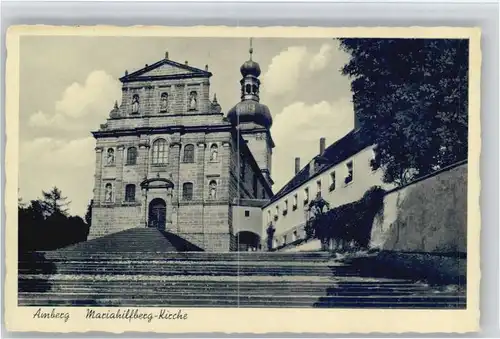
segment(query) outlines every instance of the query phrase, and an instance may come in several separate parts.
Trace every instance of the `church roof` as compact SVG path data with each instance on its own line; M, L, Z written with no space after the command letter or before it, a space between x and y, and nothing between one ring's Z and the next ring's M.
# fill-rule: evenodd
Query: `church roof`
M165 58L151 65L147 65L143 68L129 74L127 74L119 79L122 82L140 81L157 80L167 79L188 78L211 77L213 73L194 67L173 61L167 58ZM166 70L169 69L170 71L164 72L159 71L153 72L155 70L159 70L162 68ZM175 72L171 72L172 68L176 70Z
M330 168L345 160L369 146L373 144L373 140L368 133L366 133L361 129L355 129L350 132L326 148L323 154L316 156L303 168L286 184L272 198L269 204L271 204L303 184L324 172ZM315 168L311 168L311 166L315 166Z

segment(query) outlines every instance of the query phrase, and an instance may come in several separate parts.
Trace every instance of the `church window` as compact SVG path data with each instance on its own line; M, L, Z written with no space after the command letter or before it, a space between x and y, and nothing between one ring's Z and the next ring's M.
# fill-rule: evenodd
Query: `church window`
M128 202L134 202L135 200L135 192L136 188L134 184L127 184L125 188L125 201Z
M183 195L183 200L185 200L189 201L193 199L193 184L191 183L184 183L183 186L183 192L182 197Z
M346 164L348 174L347 175L345 179L345 183L346 185L353 181L353 162L352 160L347 163Z
M166 140L164 139L158 139L153 142L152 159L152 163L155 165L162 165L166 163L167 161L167 151Z
M129 165L135 165L137 160L137 150L135 147L131 147L127 149L127 153L126 164Z
M184 147L184 152L183 161L186 163L194 163L194 145L190 144L189 144Z

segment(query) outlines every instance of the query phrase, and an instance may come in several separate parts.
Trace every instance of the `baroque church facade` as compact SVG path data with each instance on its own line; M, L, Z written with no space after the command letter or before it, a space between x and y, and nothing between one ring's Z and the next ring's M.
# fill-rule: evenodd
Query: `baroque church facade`
M241 67L241 101L224 115L215 95L210 96L210 73L207 67L200 69L170 60L167 52L164 59L122 77L122 99L120 105L116 102L105 124L92 133L96 140L96 159L92 222L89 240L134 227L150 227L173 233L208 251L229 251L241 249L243 245L256 247L260 240L241 236L245 231L245 216L250 229L261 230L261 208L272 196L271 161L274 144L270 132L272 120L268 107L259 102L260 66L252 60L252 48L249 59ZM257 215L250 216L250 210Z

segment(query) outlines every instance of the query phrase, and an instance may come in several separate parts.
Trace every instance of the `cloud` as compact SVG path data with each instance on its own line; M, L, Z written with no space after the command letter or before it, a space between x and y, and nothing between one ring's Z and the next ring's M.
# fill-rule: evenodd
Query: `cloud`
M93 176L95 163L95 141L93 137L88 137L69 141L47 137L42 137L20 143L20 194L24 201L35 199L41 196L41 190L48 190L55 185L62 190L63 194L71 199L70 213L79 215L83 217L89 200L91 199L94 182Z
M34 127L69 129L87 128L89 124L81 124L82 120L93 123L104 122L115 100L119 99L121 95L120 82L115 79L104 71L98 70L90 73L83 84L75 82L66 88L61 95L61 99L55 102L54 113L49 114L39 111L30 116L29 120L29 124Z
M298 46L290 47L283 51L279 54L272 58L271 62L266 72L262 77L264 86L263 87L265 92L273 96L279 96L297 90L300 84L300 80L311 72L318 72L326 67L331 58L333 49L333 45L329 43L322 45L317 53L309 51L305 46Z
M319 52L311 57L311 59L309 63L309 69L314 72L319 71L325 68L330 60L333 48L334 47L330 44L323 44L320 48Z
M296 102L286 107L275 117L271 132L276 146L273 153L273 161L272 176L275 183L274 188L276 192L294 176L294 157L301 157L301 167L306 165L313 157L319 153L319 137L325 137L328 146L349 132L354 126L354 116L352 104L349 99L345 98L334 102L323 101L310 105L303 102Z

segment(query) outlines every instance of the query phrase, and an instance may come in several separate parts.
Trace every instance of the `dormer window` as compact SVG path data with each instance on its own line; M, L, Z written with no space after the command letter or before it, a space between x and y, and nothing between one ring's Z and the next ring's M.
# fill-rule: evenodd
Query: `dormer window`
M336 186L336 176L335 171L334 171L330 173L330 183L329 190L330 192L335 190Z
M345 179L345 183L346 185L352 182L353 180L353 162L352 160L346 163L347 173L348 171L348 173Z
M372 171L376 171L380 166L380 158L379 153L376 147L372 149L372 157L370 160L370 166L372 170Z

